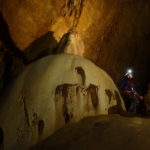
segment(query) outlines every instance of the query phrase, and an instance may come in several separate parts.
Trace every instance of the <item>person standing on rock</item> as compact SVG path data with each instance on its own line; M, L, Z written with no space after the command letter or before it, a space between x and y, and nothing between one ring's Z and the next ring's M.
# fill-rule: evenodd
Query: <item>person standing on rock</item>
M134 78L133 79L133 74L131 69L129 69L125 75L125 77L121 83L119 84L119 88L120 88L123 95L125 99L125 102L126 108L128 112L132 112L136 113L137 111L137 106L139 102L139 101L143 99L143 96L140 95L138 90L137 85Z

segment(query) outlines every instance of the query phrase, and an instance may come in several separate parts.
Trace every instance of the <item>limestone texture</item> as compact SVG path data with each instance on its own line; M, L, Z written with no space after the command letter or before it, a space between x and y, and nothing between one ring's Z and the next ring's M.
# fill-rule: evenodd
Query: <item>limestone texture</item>
M126 110L122 99L113 81L107 73L98 67L90 61L79 56L68 54L60 54L45 57L31 64L20 74L16 77L5 91L3 95L1 100L0 111L0 131L3 135L3 143L1 144L5 148L2 150L15 150L17 149L26 150L40 141L46 138L62 127L71 123L77 122L81 119L88 116L93 116L103 114L121 113Z
M150 24L150 0L60 0L37 0L1 0L0 5L0 10L4 18L8 25L10 34L15 44L20 50L25 52L29 60L32 60L44 55L57 52L56 47L61 47L60 42L65 47L74 47L74 49L64 49L70 52L87 58L91 60L106 71L113 79L117 83L118 83L128 67L132 67L141 85L143 85L149 81L150 72L148 71L150 67L149 59L150 53L150 32L149 28ZM31 45L49 32L52 32L51 37L47 37L46 42L42 40L40 45ZM73 36L64 36L66 35L73 32ZM77 48L79 47L83 50Z
M106 150L134 150L132 149L141 150L148 150L150 146L150 135L149 137L150 131L149 127L150 121L150 119L146 118L132 117L124 117L117 115L111 115L107 116L89 117L80 121L80 122L63 128L50 137L45 140L32 148L31 150L77 150L75 149L82 150L101 150L99 149Z

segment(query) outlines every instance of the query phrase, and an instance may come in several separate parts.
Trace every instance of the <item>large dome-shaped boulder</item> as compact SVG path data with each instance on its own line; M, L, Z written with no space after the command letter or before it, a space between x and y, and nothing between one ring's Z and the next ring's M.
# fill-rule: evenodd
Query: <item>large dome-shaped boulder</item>
M14 150L18 149L25 150L40 141L44 139L66 124L71 123L78 121L84 117L89 116L99 115L101 114L118 113L121 111L125 110L124 104L116 87L112 80L105 72L90 61L82 58L78 56L67 54L48 56L37 61L30 65L14 80L6 91L3 95L1 102L2 104L0 108L0 124L1 140L0 146L3 146L4 150Z

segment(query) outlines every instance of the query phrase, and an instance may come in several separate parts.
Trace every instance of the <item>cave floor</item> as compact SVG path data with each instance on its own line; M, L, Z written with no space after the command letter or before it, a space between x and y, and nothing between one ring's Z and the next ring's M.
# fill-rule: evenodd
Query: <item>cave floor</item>
M150 148L150 118L145 118L134 116L130 117L128 116L124 117L119 115L109 115L107 116L103 116L91 117L85 118L80 121L77 123L68 125L58 131L53 135L34 147L33 149L36 150L149 150Z

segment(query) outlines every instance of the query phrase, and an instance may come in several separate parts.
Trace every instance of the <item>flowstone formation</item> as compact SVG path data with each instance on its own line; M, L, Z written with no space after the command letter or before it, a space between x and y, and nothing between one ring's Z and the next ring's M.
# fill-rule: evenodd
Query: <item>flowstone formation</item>
M106 115L104 116L92 117L88 117L83 119L77 123L68 126L61 129L54 134L35 146L30 150L77 150L75 149L82 150L101 150L99 149L106 150L131 150L135 149L140 150L145 150L149 149L150 145L149 140L150 142L150 128L149 130L150 119L146 118L132 117L124 117L117 115Z
M26 150L40 141L46 138L65 125L76 122L85 117L89 116L93 116L103 114L120 113L125 111L124 103L113 81L105 72L90 61L81 57L69 54L62 54L56 55L48 56L37 61L31 64L19 75L14 80L10 85L3 95L1 102L0 109L0 139L2 139L1 143L0 143L4 150L15 150L17 149Z
M133 67L138 79L141 83L139 84L147 84L150 74L148 71L150 67L149 63L150 35L150 1L148 0L60 0L39 0L1 0L0 5L0 14L6 22L8 26L10 35L18 48L25 53L29 61L51 53L55 52L57 46L60 47L59 43L62 41L67 41L62 44L68 44L69 48L73 48L70 52L87 58L91 60L106 71L113 79L115 83L119 83L120 79L127 67ZM66 36L72 31L76 33L70 36ZM47 38L46 40L41 39L45 34ZM38 41L38 44L32 45ZM47 36L48 32L52 33ZM66 47L65 51L69 51ZM78 48L80 44L80 51Z

